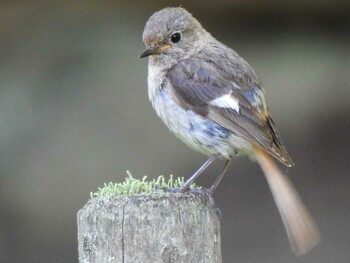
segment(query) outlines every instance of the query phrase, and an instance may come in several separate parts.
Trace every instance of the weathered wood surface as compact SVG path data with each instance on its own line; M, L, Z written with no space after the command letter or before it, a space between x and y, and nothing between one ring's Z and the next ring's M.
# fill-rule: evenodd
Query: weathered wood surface
M155 193L119 198L102 198L90 200L78 213L78 221L79 263L108 263L119 262L127 263L148 262L175 263L179 262L188 263L202 262L207 263L222 263L221 250L220 221L207 198L203 195L190 193L182 194L165 193L159 194Z

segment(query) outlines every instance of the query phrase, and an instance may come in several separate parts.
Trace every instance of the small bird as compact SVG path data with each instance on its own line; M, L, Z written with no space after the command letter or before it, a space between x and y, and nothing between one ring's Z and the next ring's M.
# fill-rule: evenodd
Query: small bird
M289 180L280 170L274 162L272 157L289 167L294 165L286 150L277 131L273 120L267 108L261 83L251 66L233 50L220 42L204 29L198 21L187 11L183 7L175 8L169 7L154 13L149 19L144 28L143 39L146 49L139 57L149 57L148 70L148 92L149 98L157 114L168 128L189 147L210 157L186 182L179 191L186 191L196 178L216 159L226 159L223 169L208 191L211 195L221 180L231 162L233 157L246 155L257 161L263 170L286 229L292 249L298 255L304 254L315 246L320 240L319 231L310 214L302 202L297 192Z

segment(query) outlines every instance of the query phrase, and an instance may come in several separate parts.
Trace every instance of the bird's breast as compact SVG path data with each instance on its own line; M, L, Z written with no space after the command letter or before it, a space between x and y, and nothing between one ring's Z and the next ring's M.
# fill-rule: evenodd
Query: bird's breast
M233 155L234 150L230 144L229 140L232 136L231 132L225 128L201 116L189 109L185 109L178 105L168 90L166 80L162 82L163 87L154 88L151 92L150 100L157 114L168 128L181 140L193 149L207 155L219 154L226 159Z

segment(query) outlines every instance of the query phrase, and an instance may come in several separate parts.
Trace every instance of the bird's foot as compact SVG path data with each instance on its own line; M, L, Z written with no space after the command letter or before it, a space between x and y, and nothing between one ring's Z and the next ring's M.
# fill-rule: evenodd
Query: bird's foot
M179 193L183 192L181 188L169 187L157 185L156 188L157 189L161 190L165 192L172 193Z
M212 193L213 195L213 192L211 188L207 189L208 188L198 188L194 189L189 189L188 192L198 194L200 194L204 196L208 199L210 203L212 208L220 219L221 219L222 214L221 211L216 205Z
M213 196L212 197L213 192L212 188L206 189L208 188L202 188L186 189L179 187L181 188L167 187L158 185L156 188L161 190L165 192L172 193L191 193L198 194L202 195L208 199L211 205L211 206L219 218L221 218L222 214L219 208L216 205Z

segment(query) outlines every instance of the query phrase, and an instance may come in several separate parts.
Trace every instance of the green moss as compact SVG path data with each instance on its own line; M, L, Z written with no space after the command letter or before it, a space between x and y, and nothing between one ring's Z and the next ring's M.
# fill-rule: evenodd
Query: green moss
M103 187L99 188L97 192L91 192L91 198L108 197L115 196L130 196L139 194L143 193L147 193L164 192L161 187L180 188L185 182L184 176L174 179L171 174L168 180L162 175L155 179L147 180L147 176L143 176L142 180L134 178L129 171L126 171L127 175L124 182L120 183L116 183L112 182L108 183L105 183ZM190 187L190 189L201 188L193 184Z

